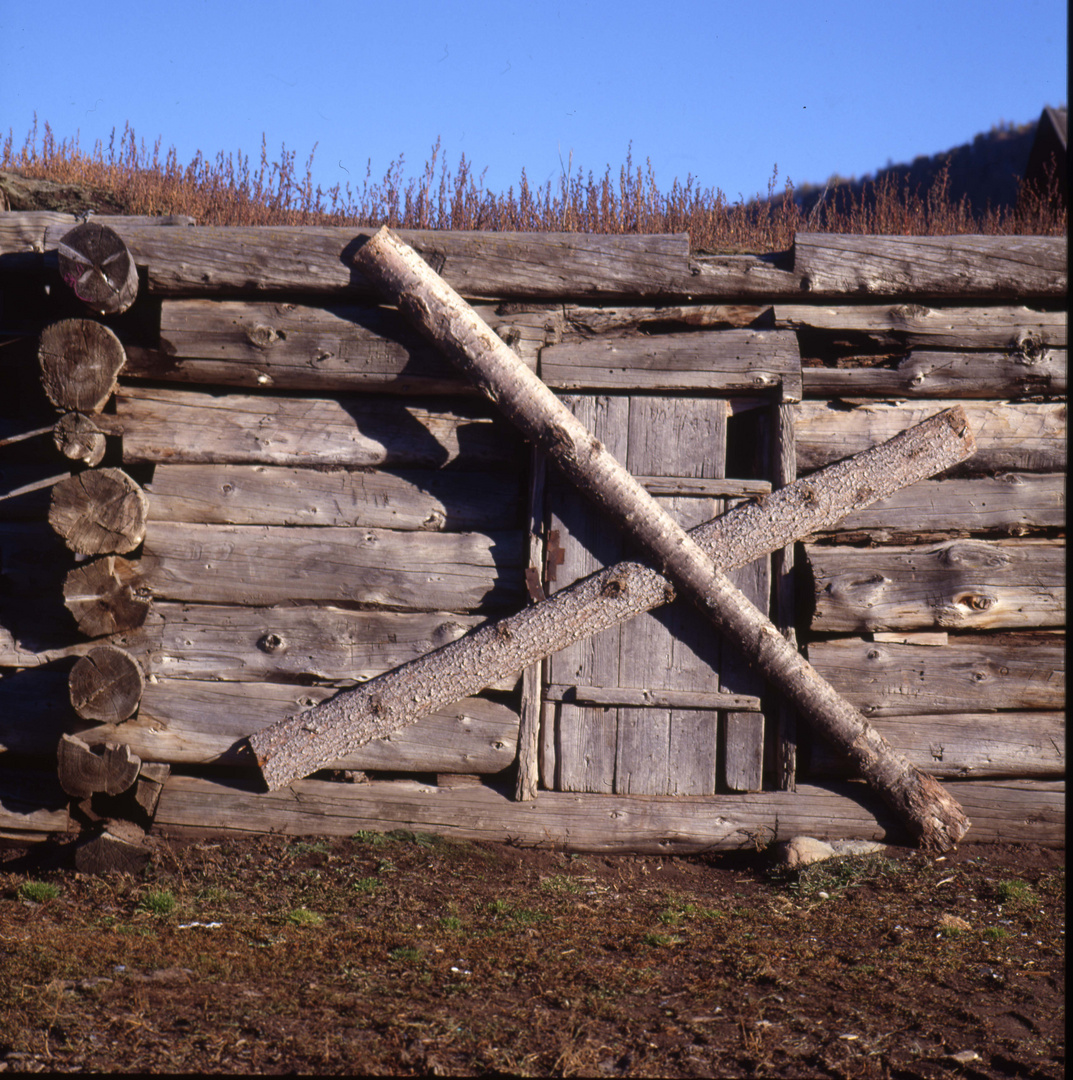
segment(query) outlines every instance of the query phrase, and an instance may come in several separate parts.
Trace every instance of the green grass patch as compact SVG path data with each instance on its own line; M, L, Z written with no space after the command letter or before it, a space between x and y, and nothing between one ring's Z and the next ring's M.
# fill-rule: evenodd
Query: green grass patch
M304 907L300 907L290 912L287 916L287 922L293 925L301 927L314 927L322 925L325 921L323 916Z
M37 903L43 903L59 897L59 888L54 883L32 880L21 883L18 889L18 894L21 899Z
M177 906L177 901L170 889L149 889L136 907L139 912L159 917L166 917L172 914Z

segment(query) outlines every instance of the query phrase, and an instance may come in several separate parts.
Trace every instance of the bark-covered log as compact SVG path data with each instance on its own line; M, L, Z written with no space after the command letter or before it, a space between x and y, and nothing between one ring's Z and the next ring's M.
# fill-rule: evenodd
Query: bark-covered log
M117 795L128 790L138 778L141 762L125 744L107 743L93 748L79 737L63 734L57 748L57 768L59 781L64 791L74 799L85 799L97 793Z
M143 589L143 577L137 564L117 556L109 555L76 567L68 573L64 583L64 603L74 616L81 633L89 637L95 637L131 631L143 625L150 607L149 601L138 594Z
M861 715L833 691L782 636L729 581L706 555L537 379L421 259L383 229L359 250L356 260L387 301L396 303L506 414L530 440L543 449L573 482L583 489L638 542L729 638L741 644L762 673L777 684L837 747L846 752L927 847L948 848L959 841L969 824L960 808L941 787L895 752ZM254 748L267 779L276 779L274 765L286 761L296 748L287 741ZM307 721L296 747L317 738L319 724Z
M49 325L42 331L38 348L38 355L43 387L49 399L59 410L98 414L108 401L115 389L117 377L126 362L125 350L113 331L99 322L88 319L65 319Z
M72 669L69 678L69 688L72 705L78 715L84 719L108 723L121 723L136 712L145 688L144 676L138 663L127 651L106 643L97 647L78 660Z
M71 460L80 461L91 467L98 465L103 459L107 447L105 434L88 416L77 412L69 412L58 421L53 432L54 442L58 450Z
M82 472L56 485L53 490L48 521L71 550L79 554L96 555L130 552L141 544L145 537L148 499L138 484L120 469L109 468Z
M506 619L487 623L356 688L310 710L309 718L317 723L327 709L341 727L331 735L308 747L307 772L327 764L334 747L338 757L446 705L517 675L528 665L568 645L674 599L671 584L654 569L635 562L624 562L603 570ZM959 425L957 411L940 415L851 460L841 462L782 489L739 506L722 517L696 528L691 535L719 565L728 569L749 564L767 552L830 525L850 510L945 468L972 453L972 436ZM262 735L267 744L303 728L306 718L293 716ZM322 618L329 636L347 637L341 629L333 632L325 614ZM263 737L255 735L250 743L256 750ZM190 635L180 624L180 640Z
M65 284L93 311L102 315L120 314L130 308L137 296L138 278L134 259L123 240L110 228L96 221L82 223L65 234L57 246L60 275Z

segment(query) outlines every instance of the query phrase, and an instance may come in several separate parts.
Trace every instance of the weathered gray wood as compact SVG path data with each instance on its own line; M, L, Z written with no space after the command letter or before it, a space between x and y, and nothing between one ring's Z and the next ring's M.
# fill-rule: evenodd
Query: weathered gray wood
M765 497L772 489L772 481L752 479L712 478L693 476L678 477L635 474L635 478L652 496L678 496L727 498ZM689 467L699 470L710 465L710 454L706 453Z
M516 474L489 471L478 478L462 473L427 469L382 471L243 465L177 465L157 464L146 490L149 497L149 520L244 525L365 526L400 530L453 531L496 528L520 519L522 508L522 479Z
M544 690L545 701L557 702L568 701L591 706L622 706L632 708L703 710L724 710L759 711L761 707L760 698L744 694L733 694L715 689L701 690L681 690L641 687L612 687L549 683Z
M794 246L794 269L803 290L814 296L940 297L993 299L1023 302L1026 297L1062 297L1067 291L1067 243L1064 237L954 235L950 236L874 236L819 233L797 233Z
M74 799L85 799L98 792L116 796L127 790L136 782L142 763L128 746L118 743L103 743L94 748L80 738L65 733L60 738L57 748L57 775L63 790Z
M772 594L776 625L796 648L796 600L795 545L788 545L774 551L771 556ZM796 782L796 760L797 726L796 714L783 698L775 705L774 762L775 783L779 790L794 790ZM776 490L792 484L796 479L795 409L791 403L781 403L773 407L772 423L773 443L772 455Z
M804 393L815 396L885 396L915 398L975 398L1000 399L1064 395L1068 390L1066 349L1047 349L1032 355L1015 352L969 352L913 350L895 366L807 367L802 369Z
M70 549L78 554L93 555L130 552L141 544L145 536L148 501L140 486L120 469L107 468L85 471L53 486L49 514L49 523Z
M398 234L421 252L466 297L561 300L572 298L660 297L689 291L689 235L617 235L403 230ZM114 224L131 250L137 263L147 267L149 292L166 296L270 295L276 293L369 294L369 286L351 265L353 251L371 231L345 227L211 227L168 230ZM62 233L53 226L46 230L45 248L56 246Z
M148 528L139 568L147 589L162 599L265 606L286 601L355 602L421 610L449 611L501 606L519 601L524 594L524 560L522 532L468 533L415 532L406 534L405 544L393 530L327 527L314 529L282 526L221 526L154 521Z
M808 648L811 663L868 717L1012 710L1022 711L1061 710L1065 705L1065 636L1043 633L952 638L946 647L929 647L849 638L812 642Z
M412 781L342 784L311 780L297 781L285 791L266 793L248 785L175 775L164 788L153 831L164 836L270 832L285 835L353 835L357 830L388 831L402 828L469 840L504 841L580 852L686 854L717 850L755 850L756 846L805 834L822 838L906 842L906 835L883 804L861 784L799 785L798 791L669 798L542 792L537 802L519 803L487 786L444 789ZM950 784L972 817L977 841L1065 845L1065 782L1018 780Z
M777 298L801 297L803 291L799 275L789 269L787 253L768 255L740 254L712 254L696 253L689 260L689 279L680 287L677 295L692 301L716 300L731 304L739 304L745 301L757 302Z
M805 549L814 579L815 611L810 628L815 632L838 632L935 627L958 629L1039 628L1065 625L1065 541L1035 540L1002 541L956 540L941 544L870 549L810 545Z
M385 391L393 393L473 393L473 388L393 311L373 306L317 307L286 302L264 303L218 300L175 300L162 303L159 347L131 350L126 375L134 377L282 390L342 391ZM499 318L488 308L489 322L511 345L523 338L520 317ZM545 334L529 344L527 332L525 346L516 350L533 367Z
M325 399L213 394L130 386L116 394L117 430L123 437L124 461L138 462L336 466L402 466L438 468L459 460L471 467L506 467L519 460L519 441L502 422L493 422L481 408L452 403L450 410L417 400L344 397Z
M783 331L745 330L667 334L642 337L579 340L543 349L540 358L541 377L550 388L562 389L701 390L712 393L753 392L779 389L787 400L801 400L800 361L795 334Z
M49 324L41 333L38 348L38 360L41 371L42 385L50 401L60 410L97 414L109 400L116 386L117 376L125 365L126 357L123 346L114 332L103 324L89 319L65 319Z
M539 751L540 721L543 707L541 695L544 661L538 661L526 666L522 674L517 769L515 796L518 801L530 801L536 797L539 781ZM527 514L528 546L528 561L525 572L530 604L539 602L545 598L542 574L544 563L544 510L546 471L545 459L535 447L530 447L530 481Z
M795 406L795 429L797 449L797 470L799 475L865 449L937 412L939 408L961 405L976 439L977 452L965 467L981 473L999 471L1058 472L1065 470L1067 455L1066 404L952 402L923 401L901 404L878 402L847 407L838 403L806 400Z
M515 616L477 628L464 640L443 646L435 656L423 656L369 684L352 697L342 696L337 700L358 716L370 691L382 705L386 698L408 702L399 723L412 722L428 711L483 689L522 670L526 665L573 642L589 638L627 618L668 602L673 593L665 577L637 563L621 563L580 582ZM770 546L780 547L842 517L848 507L855 507L967 457L973 450L972 437L955 421L960 414L955 410L952 415L942 414L855 459L839 463L757 501L742 503L723 517L693 531L694 538L724 567L751 563ZM542 719L541 772L547 784L560 784L554 705L548 704ZM556 544L549 535L549 564ZM346 737L334 753L345 753Z
M0 257L30 253L41 254L48 247L55 248L60 238L80 221L76 215L54 211L9 211L0 214ZM106 218L109 226L122 232L127 228L165 226L194 226L195 218L183 215L165 215L157 216L135 215L117 215Z
M356 260L386 300L395 303L468 374L522 432L543 449L578 487L591 496L669 575L729 639L746 645L758 669L792 700L841 751L849 755L926 848L946 849L957 843L969 827L969 820L941 786L912 766L871 729L862 715L835 693L730 582L720 570L629 474L480 320L413 250L401 243L385 228L358 250ZM283 777L302 759L302 748L320 733L316 724L306 725L303 736L255 746L262 773L279 783L278 764L284 763ZM276 767L265 767L275 757Z
M53 439L57 449L69 459L82 462L87 466L92 467L98 465L102 461L107 448L106 438L103 431L87 416L75 411L64 415L56 424L53 434Z
M103 315L121 314L130 308L136 299L138 290L138 274L133 256L117 233L97 220L85 222L66 232L57 244L57 251L60 277L72 292L95 313Z
M244 737L298 710L307 709L330 696L332 688L267 683L238 683L181 679L162 679L147 685L137 719L118 725L103 725L82 730L78 736L89 745L119 741L140 757L173 764L199 764L255 766ZM518 729L518 712L497 702L472 697L442 709L389 738L375 740L327 765L336 768L382 771L497 773L508 767L515 758Z
M650 333L655 326L661 328L745 328L770 309L764 306L735 304L709 305L674 305L639 307L620 307L610 306L588 307L567 303L562 310L564 336L588 338L597 335L611 335L643 330Z
M80 657L71 670L68 681L71 706L77 715L85 720L116 724L122 723L137 711L145 688L144 674L134 657L123 649L111 644L101 644Z
M76 567L67 574L64 583L64 604L74 617L81 633L89 637L95 637L132 631L143 625L149 612L150 603L144 592L144 583L138 565L119 556L108 555Z
M930 714L907 717L883 717L875 725L897 743L918 766L936 777L946 779L974 779L1006 777L1052 779L1064 777L1066 770L1065 750L1066 738L1065 716L1062 712ZM851 769L820 743L811 748L808 774L810 778L851 775Z
M849 513L833 529L817 531L846 534L854 539L864 533L880 542L909 542L931 534L960 535L987 533L1022 535L1032 530L1062 528L1066 521L1065 500L1066 477L1062 474L1034 474L1020 472L968 479L952 478L922 480L860 510Z
M725 719L725 745L723 769L724 783L728 790L738 792L758 791L762 789L765 717L762 712L735 712L727 712Z
M1037 353L1044 349L1066 348L1067 343L1067 315L1064 310L1040 311L1021 306L991 307L926 306L919 304L894 304L872 305L845 303L815 304L780 304L774 307L775 326L780 329L807 329L831 334L847 332L864 335L874 344L930 349L998 349L1023 354Z

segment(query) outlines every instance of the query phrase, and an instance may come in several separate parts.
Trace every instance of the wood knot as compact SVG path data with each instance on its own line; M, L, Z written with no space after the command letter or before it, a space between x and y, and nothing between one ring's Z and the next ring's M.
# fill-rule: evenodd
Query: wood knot
M258 648L264 652L270 654L281 652L286 649L286 643L283 637L275 633L267 633L260 638L257 643Z

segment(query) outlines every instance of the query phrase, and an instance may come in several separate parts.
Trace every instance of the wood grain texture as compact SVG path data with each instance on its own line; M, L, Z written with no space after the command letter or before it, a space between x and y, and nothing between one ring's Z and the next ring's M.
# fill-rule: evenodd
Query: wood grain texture
M1027 353L1067 347L1067 313L1062 310L1043 311L1021 306L964 307L953 304L934 307L917 304L886 304L874 305L842 302L824 304L776 304L774 309L775 328L818 331L826 337L844 336L848 333L862 335L874 344L926 349L997 350Z
M64 319L48 324L41 333L38 346L38 361L41 369L42 385L50 401L60 410L91 414L100 412L110 398L116 386L118 375L125 365L126 357L123 346L114 331L93 319Z
M924 401L894 404L883 402L852 405L806 399L794 407L798 475L867 448L945 408L960 404L976 438L977 452L963 468L982 473L997 471L1064 472L1067 458L1067 420L1065 403L984 403L972 401Z
M520 460L520 440L482 407L469 408L456 402L429 402L340 396L328 399L202 393L124 386L116 396L116 426L123 437L124 461L215 464L269 464L291 466L401 466L440 468L453 463L470 468L508 467Z
M405 544L393 530L327 527L314 529L280 526L223 526L162 522L150 525L139 566L146 588L159 599L265 606L286 601L339 601L421 610L446 611L495 607L518 602L524 594L524 556L521 530L488 534L416 532L405 534Z
M998 638L953 636L946 647L931 647L849 638L813 642L807 647L811 663L868 717L976 712L1062 710L1065 705L1065 636L1042 633L1007 635Z
M567 389L666 391L692 390L714 393L778 391L788 400L801 400L800 365L796 336L788 332L753 330L724 330L698 333L678 333L622 338L579 340L544 348L540 357L541 378L552 388Z
M150 520L242 525L365 526L400 530L453 531L501 528L520 521L522 508L522 477L509 472L489 472L476 477L462 473L438 470L363 470L340 468L317 469L259 465L157 465L147 487Z
M519 803L487 786L442 788L410 781L350 785L311 780L296 781L284 791L265 793L246 785L175 775L164 788L153 831L162 836L271 832L287 835L352 835L359 830L385 832L401 828L464 839L542 846L581 852L665 854L693 854L716 850L755 850L757 844L781 841L802 834L831 839L862 839L904 844L908 838L886 808L862 784L799 785L798 791L669 798L543 792L536 802ZM1019 780L951 784L959 801L973 817L973 840L1062 846L1065 841L1065 787L1064 782Z
M1063 712L1005 712L1001 713L963 713L880 718L875 722L920 768L941 779L979 779L1009 777L1056 779L1064 777L1066 769L1066 724ZM853 771L820 743L811 747L808 774L810 778L846 777Z
M895 366L805 367L802 371L804 393L815 396L864 396L911 398L1009 399L1060 396L1068 393L1067 352L1065 348L1048 348L1030 355L1014 351L969 352L913 350Z
M145 536L148 501L144 491L132 478L120 469L106 468L84 471L53 486L48 517L49 523L73 553L85 555L120 554L131 552L141 544Z
M919 481L860 510L849 513L834 527L820 532L852 534L866 533L880 542L911 542L929 534L961 535L990 533L1020 535L1035 530L1065 527L1065 474L1036 474L1020 472L1006 472L987 477L928 479Z
M949 297L961 300L972 298L1018 301L1026 297L1059 297L1067 293L1067 240L1060 237L992 237L965 235L927 237L873 236L815 233L797 233L794 246L794 270L804 290L815 296Z
M1064 541L1032 540L1006 541L955 540L941 544L887 547L872 549L810 545L804 549L813 575L815 607L811 625L812 632L836 633L899 629L944 628L957 629L1038 628L1064 626L1066 555Z

